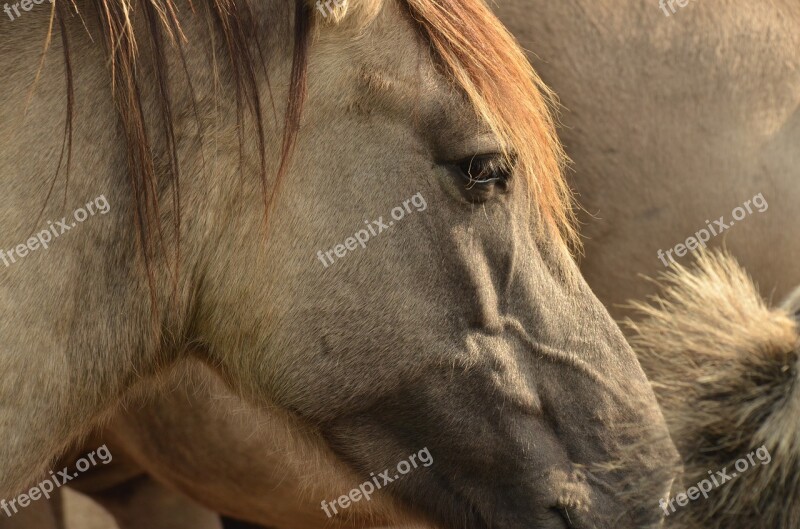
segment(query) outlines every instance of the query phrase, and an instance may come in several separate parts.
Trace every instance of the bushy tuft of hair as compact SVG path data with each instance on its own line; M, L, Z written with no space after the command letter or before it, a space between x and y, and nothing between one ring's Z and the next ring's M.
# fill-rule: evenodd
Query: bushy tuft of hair
M652 382L685 467L682 489L687 489L727 466L729 475L737 474L736 478L713 489L706 500L701 496L668 517L668 525L685 529L705 528L718 529L795 529L800 527L800 391L797 381L799 339L796 318L800 303L800 289L781 308L768 308L748 275L731 256L721 253L702 253L692 269L676 265L659 279L661 294L650 299L650 303L633 303L641 317L624 323L632 330L631 342ZM745 472L735 472L733 463L759 448L765 447L772 458L768 465L758 460Z

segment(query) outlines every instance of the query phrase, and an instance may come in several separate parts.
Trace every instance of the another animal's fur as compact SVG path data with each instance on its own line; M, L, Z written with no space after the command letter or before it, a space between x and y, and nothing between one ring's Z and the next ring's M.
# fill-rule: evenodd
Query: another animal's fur
M728 254L704 254L692 269L679 266L663 276L663 293L649 304L635 303L643 318L635 323L629 322L634 332L632 343L655 388L674 439L687 469L681 488L685 489L709 477L708 473L728 467L730 473L736 460L764 445L773 460L766 465L760 464L711 492L708 500L700 498L670 516L671 526L680 528L743 529L795 529L800 526L800 434L797 427L800 414L800 385L798 381L798 347L800 337L794 315L800 306L796 293L782 308L767 308L750 278Z
M651 284L638 278L664 270L656 251L667 251L719 217L730 220L732 210L757 193L763 193L770 209L747 217L707 243L714 248L724 244L758 283L762 295L786 296L800 281L800 240L787 235L787 227L800 225L800 78L800 4L795 0L756 1L702 0L667 18L654 0L504 0L495 2L497 14L530 53L532 63L563 104L559 134L574 165L569 179L586 214L581 219L586 258L581 263L582 274L615 318L627 316L623 308L629 299L643 299L653 292ZM686 265L688 256L677 259Z

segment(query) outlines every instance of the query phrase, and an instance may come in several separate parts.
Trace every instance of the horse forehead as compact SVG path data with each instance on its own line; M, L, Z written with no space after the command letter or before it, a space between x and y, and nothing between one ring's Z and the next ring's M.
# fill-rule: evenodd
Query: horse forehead
M441 90L432 80L421 73L414 77L384 68L364 64L357 71L355 81L355 96L362 101L367 100L374 105L384 108L406 111L412 106L433 106L437 100L443 100L443 94L436 96ZM421 97L422 93L427 93L427 97Z
M464 94L455 88L444 75L432 68L428 70L421 68L403 72L382 66L376 66L372 64L362 64L355 73L355 81L349 97L349 109L369 114L376 109L381 109L386 114L412 120L425 127L428 132L439 131L447 131L454 141L470 137L490 134L490 129L474 110Z
M415 22L403 12L399 2L386 2L378 16L368 24L368 28L355 29L347 26L324 26L316 42L316 52L312 62L318 69L317 75L330 81L320 90L326 92L325 97L331 96L330 90L336 91L336 99L345 102L349 108L369 113L376 109L383 109L394 115L426 119L425 123L432 125L442 124L444 128L451 130L472 130L478 118L466 96L437 63L437 58ZM453 118L458 123L450 123Z

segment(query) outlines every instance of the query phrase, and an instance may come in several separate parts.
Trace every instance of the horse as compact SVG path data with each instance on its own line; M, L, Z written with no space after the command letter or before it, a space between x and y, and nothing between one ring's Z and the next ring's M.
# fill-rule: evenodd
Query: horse
M702 246L725 249L741 264L716 267L721 276L697 273L708 285L722 284L725 300L709 287L691 292L694 305L678 305L685 317L676 329L657 319L646 331L648 344L672 359L664 364L653 363L646 349L634 344L648 375L653 381L688 473L683 481L690 486L765 445L776 459L754 477L741 479L724 490L668 517L667 526L686 528L798 527L800 517L783 499L797 497L797 484L791 477L797 464L791 398L771 416L765 407L790 389L794 329L786 312L795 313L797 305L787 300L782 310L766 311L760 299L786 299L800 283L798 242L785 235L787 226L798 225L800 153L800 63L796 51L800 36L800 8L787 0L745 4L711 0L665 15L656 3L514 0L498 3L497 13L526 49L537 71L563 103L559 133L574 164L570 179L581 204L585 255L579 266L588 283L618 320L644 318L628 300L644 300L658 291L658 283L641 279L690 259L686 255L660 262L661 251L704 240ZM719 300L743 309L725 323ZM678 280L674 285L689 299L689 288ZM717 401L702 393L702 388L719 391ZM716 374L709 371L726 360L731 362ZM757 196L764 207L746 209ZM701 346L682 348L694 339L702 339ZM712 388L700 384L714 374ZM728 340L711 328L728 330ZM718 442L699 443L701 435Z
M791 0L739 3L722 0L697 1L674 13L660 9L657 2L566 0L506 0L497 3L496 13L521 43L542 79L558 94L561 105L559 135L572 162L568 177L582 208L579 212L585 252L579 264L585 279L617 320L631 315L627 300L642 300L655 292L653 283L643 280L666 268L660 257L675 248L681 253L663 257L667 265L690 262L686 244L716 248L725 246L754 278L763 296L781 299L800 283L800 243L786 236L786 227L799 224L800 176L800 60L796 52L800 39L800 7ZM747 209L747 201L761 193L764 207Z
M482 1L352 0L320 14L313 2L215 0L203 6L174 0L58 2L22 5L24 15L3 25L0 64L8 81L0 111L4 267L0 276L2 359L0 363L0 496L22 505L20 494L52 471L53 460L115 414L121 403L189 357L204 363L244 402L283 419L291 435L307 437L328 468L345 468L353 487L388 468L405 475L381 472L387 501L403 513L396 520L418 520L444 527L657 527L664 516L642 498L668 490L678 458L650 385L618 327L582 278L569 250L576 246L571 201L546 89L513 39ZM382 522L373 502L353 503L338 497L343 518ZM434 462L406 475L398 465L425 450Z
M691 269L680 265L657 281L660 293L648 302L637 302L631 306L639 317L628 320L634 346L652 382L685 465L684 483L694 489L693 495L660 500L670 528L749 529L755 527L790 529L800 526L800 511L795 500L800 494L800 437L797 433L798 387L798 362L800 358L800 288L776 307L768 307L748 274L729 253L703 253Z
M666 526L678 529L750 529L754 527L792 529L800 525L800 512L790 500L800 494L800 439L795 430L798 401L798 363L800 359L800 287L775 308L768 307L750 276L728 252L703 253L691 268L678 265L654 282L659 294L647 302L635 301L629 307L635 315L624 322L634 348L654 387L685 465L684 483L694 487L694 498L684 492L658 500L668 517ZM176 379L170 397L158 399L158 406L146 406L126 415L140 418L145 424L112 428L124 443L154 429L145 422L163 410L179 411L186 416L214 417L196 403L216 401L208 387L187 393L187 385ZM245 431L231 430L230 410L216 418L216 426L243 438L252 437ZM278 474L290 484L301 480L298 470ZM245 425L241 412L232 424L240 429ZM180 512L190 514L198 508L187 503ZM180 447L192 445L191 439L178 439ZM219 393L225 392L221 383L217 383ZM272 471L281 465L273 460ZM209 430L202 437L214 437Z
M581 272L606 306L618 319L632 314L625 301L644 298L657 290L653 283L638 279L640 274L651 275L662 268L657 251L670 248L709 226L705 221L722 216L727 229L707 242L709 246L725 245L758 281L762 296L785 296L800 280L795 264L799 253L796 242L785 238L786 227L797 223L798 144L800 132L798 116L798 7L788 0L735 5L719 0L691 4L690 8L667 15L654 4L628 1L617 2L506 0L495 5L495 12L529 52L528 57L544 80L560 96L561 106L559 134L572 161L569 179L584 209L580 210L585 253L580 262ZM729 225L731 211L760 192L770 209ZM157 437L146 444L163 476L170 452L158 455ZM135 415L142 428L148 411L158 412L155 404ZM174 397L166 397L162 405L169 406ZM236 399L229 393L215 398ZM221 435L215 431L212 443Z

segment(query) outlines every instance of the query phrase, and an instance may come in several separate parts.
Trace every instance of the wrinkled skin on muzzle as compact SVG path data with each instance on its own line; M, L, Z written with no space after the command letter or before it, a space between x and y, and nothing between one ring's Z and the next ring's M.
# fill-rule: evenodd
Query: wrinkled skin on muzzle
M328 290L310 311L315 314L317 343L309 343L320 371L294 386L289 400L300 415L311 419L337 453L365 476L388 468L394 477L396 465L426 446L435 461L385 485L386 491L447 526L473 528L656 527L661 517L657 502L667 492L676 455L647 380L620 331L577 273L566 253L532 235L520 211L507 203L454 224L451 207L436 200L425 213L400 228L417 231L413 241L387 240L383 251L359 254L360 266L341 265L345 287ZM397 264L372 285L360 275L362 270L379 269L386 259ZM446 224L448 240L425 236ZM292 317L307 320L312 317L299 306ZM427 268L430 262L440 263L438 273Z
M442 12L443 1L349 0L337 13L315 14L316 4L261 0L237 11L255 22L232 41L220 32L222 12L198 19L184 1L176 11L185 23L180 31L150 1L108 9L151 30L149 36L108 19L85 17L92 34L107 34L126 46L116 64L139 61L120 77L75 17L63 17L75 50L76 148L69 193L109 197L110 215L87 223L53 247L3 270L0 381L0 497L12 498L48 469L49 461L101 419L144 378L156 378L173 362L194 354L256 409L279 409L308 430L366 482L426 448L433 460L387 482L380 492L441 527L462 529L641 528L658 524L658 499L665 494L676 455L651 389L622 335L579 275L552 220L541 214L551 202L533 183L560 181L560 174L515 169L513 162L545 144L556 151L552 134L510 141L491 124L512 121L497 108L481 113L453 68L443 68L444 52L432 53L433 32L423 35L421 17L410 16L410 3L429 10L427 28L472 11L443 41L456 54L458 37L489 34L498 54L512 46L482 2L459 0L457 9ZM28 118L22 89L10 91L3 107L3 176L15 182L3 197L4 249L28 239L36 210L55 220L58 200L42 211L47 171L60 166L61 137L61 113L73 96L49 100L64 71L0 54L2 68L21 88L43 75ZM544 123L547 112L523 57L512 80L527 80L528 89L494 94L494 108L533 101L515 115ZM296 144L284 145L284 105L291 85L293 108L304 101ZM293 153L281 184L266 196L260 161L274 169L287 150ZM132 222L136 213L174 219L176 240ZM487 93L496 83L494 53L473 71ZM45 10L25 16L38 28L24 48L34 50L48 33ZM149 257L143 231L153 231L153 278L136 268ZM181 193L160 176L179 159ZM253 44L250 59L215 60ZM154 177L139 181L139 169L152 165ZM297 41L307 21L308 49ZM251 78L261 102L243 88ZM265 200L269 201L269 231L264 234ZM117 94L114 79L123 79L128 91ZM291 73L301 61L306 83ZM249 126L261 110L263 130ZM163 216L151 210L150 202L164 204ZM265 35L257 51L252 33ZM174 44L186 36L186 54ZM132 41L145 43L137 55Z
M340 46L345 27L323 27L311 51L308 100L294 164L273 211L269 245L259 254L231 254L229 263L206 276L207 288L231 296L223 306L235 306L240 300L234 293L252 290L253 271L263 271L264 293L226 332L223 316L212 329L228 342L233 339L245 353L232 359L228 350L211 359L254 400L279 405L314 427L336 454L366 480L388 468L393 479L380 490L440 526L464 529L648 528L661 523L658 501L669 489L677 457L653 392L623 335L581 277L563 242L542 216L529 180L511 169L493 178L471 183L458 161L502 152L502 145L424 51L427 47L396 3L388 1L365 34ZM399 476L397 464L427 447L434 462ZM346 242L371 225L375 230L364 244ZM232 278L231 269L249 271Z

